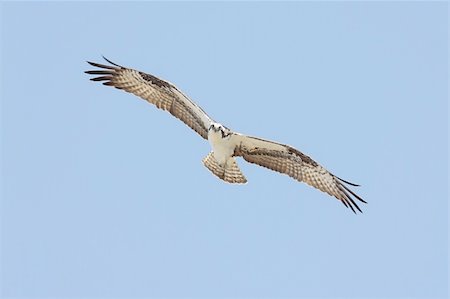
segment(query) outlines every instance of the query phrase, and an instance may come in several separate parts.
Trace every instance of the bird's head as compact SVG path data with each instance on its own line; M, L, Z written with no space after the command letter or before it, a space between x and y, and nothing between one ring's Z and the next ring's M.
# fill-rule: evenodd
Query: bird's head
M210 127L209 126L209 131L216 133L220 132L222 137L223 139L231 134L231 132L229 129L222 125L218 123L212 123Z

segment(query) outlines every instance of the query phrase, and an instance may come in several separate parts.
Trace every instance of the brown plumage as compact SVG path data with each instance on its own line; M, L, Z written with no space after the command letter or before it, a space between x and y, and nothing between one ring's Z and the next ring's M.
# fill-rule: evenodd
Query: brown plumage
M106 81L102 84L127 91L153 104L158 108L169 112L182 121L205 139L207 139L209 124L212 121L202 109L181 92L172 84L148 74L129 68L123 67L104 58L107 61L113 66L100 64L88 61L89 64L95 67L101 68L101 70L96 70L86 71L85 73L93 75L101 75L90 79L93 81Z
M236 162L235 158L231 157L228 159L224 165L220 165L214 157L213 152L210 152L203 160L204 165L214 174L221 179L229 183L246 184L247 180L240 170Z
M339 178L328 171L308 156L290 146L233 132L224 126L215 122L197 105L172 84L149 74L129 68L123 67L104 58L112 65L105 65L92 62L87 62L91 65L100 69L87 71L86 74L97 75L91 81L101 81L105 85L124 90L138 96L159 108L168 112L182 121L210 143L213 149L203 161L204 165L217 177L227 182L242 184L248 182L240 170L234 157L242 157L245 161L259 165L277 172L285 174L300 182L304 182L338 199L348 208L355 212L362 212L356 201L367 203L345 185L359 186Z
M320 165L308 156L289 146L258 138L237 134L237 141L240 145L235 148L234 156L240 156L248 162L256 164L280 173L286 174L298 181L303 182L324 192L339 199L345 206L351 208L353 212L362 211L351 196L362 202L367 203L363 199L350 190L344 183L354 186L358 185L343 180L334 175Z

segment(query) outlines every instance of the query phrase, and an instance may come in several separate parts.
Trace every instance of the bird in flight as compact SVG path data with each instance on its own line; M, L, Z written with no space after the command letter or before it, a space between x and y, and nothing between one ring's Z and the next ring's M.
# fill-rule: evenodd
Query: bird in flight
M103 84L127 91L168 112L183 122L211 144L212 150L203 160L203 164L217 177L229 183L245 184L247 180L240 170L235 157L242 157L245 161L256 164L280 173L285 174L300 182L304 182L336 198L356 214L356 210L362 212L354 199L367 203L361 197L356 194L346 185L359 186L344 180L332 174L308 156L290 146L259 138L244 135L233 131L209 117L202 109L175 86L167 81L137 70L121 66L103 57L110 65L88 62L92 66L99 69L86 71L85 73L97 76L89 79L93 81L104 81Z

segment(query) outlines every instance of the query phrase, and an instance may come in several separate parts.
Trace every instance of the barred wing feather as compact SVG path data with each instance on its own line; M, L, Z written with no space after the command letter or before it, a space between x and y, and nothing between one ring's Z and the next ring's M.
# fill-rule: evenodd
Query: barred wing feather
M89 64L100 69L87 71L85 73L98 76L90 79L93 81L104 81L104 85L115 87L131 93L153 104L158 108L167 111L190 127L205 139L207 139L208 129L213 120L198 106L172 84L166 81L160 79L152 75L129 68L123 67L110 61L104 57L104 59L112 65L105 65L87 61Z
M235 156L240 156L248 162L256 164L272 170L289 176L300 182L304 182L313 187L325 192L341 201L346 207L350 207L355 212L355 208L362 213L354 198L362 202L366 203L363 199L350 190L345 184L355 186L359 186L339 178L328 171L308 156L304 154L292 147L263 139L237 134L236 134L237 146L235 152Z

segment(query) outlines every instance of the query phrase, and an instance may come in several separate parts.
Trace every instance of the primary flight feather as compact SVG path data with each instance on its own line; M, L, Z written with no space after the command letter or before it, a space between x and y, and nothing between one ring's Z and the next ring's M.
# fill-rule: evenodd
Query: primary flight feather
M204 165L216 176L229 183L247 183L246 179L240 170L234 157L241 157L248 162L256 164L289 176L327 193L341 201L345 206L351 208L353 212L361 211L355 200L367 203L345 185L359 186L339 178L328 171L308 156L290 146L263 139L248 136L234 132L213 120L196 104L171 83L140 71L124 67L114 63L103 57L111 65L105 65L92 62L87 62L98 69L85 72L91 75L98 75L90 80L95 81L103 81L104 85L111 86L124 90L142 98L160 109L167 111L191 128L211 144L212 150L203 160Z

